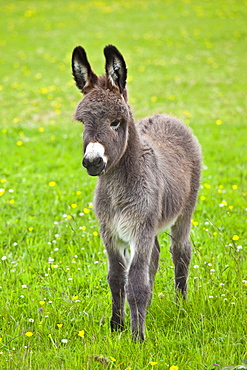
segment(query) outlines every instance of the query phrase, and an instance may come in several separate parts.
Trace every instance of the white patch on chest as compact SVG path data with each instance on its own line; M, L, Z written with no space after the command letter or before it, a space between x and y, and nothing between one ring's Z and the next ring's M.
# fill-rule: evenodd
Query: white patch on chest
M122 214L121 215L117 214L116 214L113 220L113 226L112 224L113 229L113 233L117 235L118 238L128 244L132 242L134 238L136 227L135 223L126 215Z

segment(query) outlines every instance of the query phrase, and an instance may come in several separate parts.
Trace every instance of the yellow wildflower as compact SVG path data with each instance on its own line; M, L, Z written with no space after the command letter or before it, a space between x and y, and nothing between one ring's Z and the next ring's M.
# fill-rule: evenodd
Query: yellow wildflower
M75 296L71 298L74 300L78 300L79 296L78 298L78 295Z
M60 328L64 325L62 324L57 324L57 327Z
M86 208L85 209L84 207L83 212L86 214L90 212L90 209Z
M183 112L186 117L191 118L192 116L192 115L189 111L185 110Z
M80 330L82 331L79 331L78 336L82 337L83 339L84 335L84 332L85 334L84 330Z
M77 206L77 204L72 204L71 206L72 208L76 208Z
M170 100L175 100L176 99L174 95L171 95L167 98Z
M33 13L34 15L36 11L34 9L31 9L27 10L24 14L24 16L28 18L28 17L32 17L33 15Z
M172 365L169 370L178 370L180 368L178 366Z
M44 305L45 303L45 301L39 301L40 306L41 305Z
M0 189L0 196L5 195L3 194L7 191L4 189Z
M232 238L232 240L236 241L239 240L239 236L238 235L234 235Z
M30 337L34 334L31 332L27 332L24 334L28 337Z
M159 362L150 361L150 365L153 366L157 365L158 363Z
M49 186L52 187L54 187L56 184L56 182L52 181L50 183L49 181Z
M41 88L40 91L42 94L46 94L48 91L48 89L46 88Z

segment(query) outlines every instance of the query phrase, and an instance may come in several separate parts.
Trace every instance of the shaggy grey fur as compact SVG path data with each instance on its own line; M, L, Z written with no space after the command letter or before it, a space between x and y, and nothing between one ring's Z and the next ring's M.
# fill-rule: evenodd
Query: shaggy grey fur
M112 329L124 328L125 296L130 306L133 338L144 339L146 309L151 300L152 289L158 265L160 249L156 234L171 226L171 251L175 268L175 288L186 294L188 271L191 255L191 245L189 237L191 226L191 218L196 203L201 171L201 151L197 140L188 128L175 118L164 114L159 114L145 118L135 124L127 99L126 83L127 71L124 59L118 50L110 44L104 50L106 61L106 76L98 77L93 72L82 47L75 47L72 58L73 74L77 85L84 95L75 112L75 119L84 122L84 158L83 163L90 175L99 176L95 194L95 210L101 226L101 235L108 255L109 267L108 280L112 295L112 312L111 325Z

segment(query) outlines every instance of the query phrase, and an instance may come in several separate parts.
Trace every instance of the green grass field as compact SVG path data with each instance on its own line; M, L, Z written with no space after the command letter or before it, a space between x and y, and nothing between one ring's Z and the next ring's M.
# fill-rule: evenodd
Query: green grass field
M247 181L246 70L247 2L243 0L196 1L190 0L102 0L27 1L1 1L0 80L1 121L0 126L0 329L0 369L109 369L132 370L155 369L188 370L234 368L247 369L246 363L239 367L247 357L247 264L246 247ZM159 270L156 277L152 304L148 310L146 336L145 343L133 343L131 339L129 311L127 307L126 330L120 334L110 332L111 297L107 282L107 260L92 206L95 178L89 177L81 166L82 152L82 126L73 120L73 112L81 97L72 79L70 61L73 48L79 44L86 48L90 62L98 75L104 72L103 47L110 43L116 45L123 54L128 65L130 102L136 119L159 112L171 113L189 124L201 143L204 159L204 167L198 203L192 222L193 257L190 271L188 299L184 302L176 301L173 286L173 269L169 248L169 236L165 233L160 236L162 251Z

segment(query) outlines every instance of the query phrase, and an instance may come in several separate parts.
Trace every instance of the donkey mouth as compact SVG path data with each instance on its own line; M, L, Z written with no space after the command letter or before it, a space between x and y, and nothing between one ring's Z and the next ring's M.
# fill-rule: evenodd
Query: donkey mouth
M105 164L103 167L99 169L100 168L91 167L91 166L87 168L87 171L90 176L100 176L104 174L105 172Z

